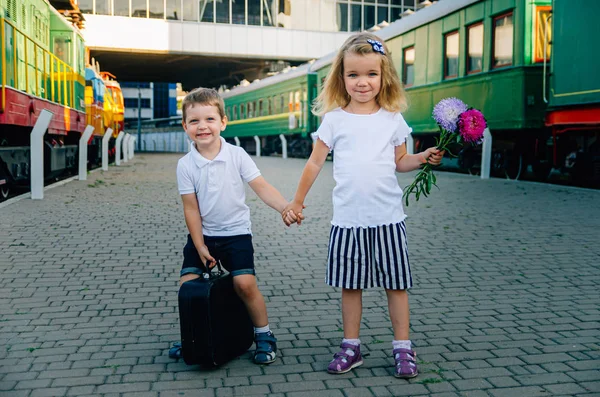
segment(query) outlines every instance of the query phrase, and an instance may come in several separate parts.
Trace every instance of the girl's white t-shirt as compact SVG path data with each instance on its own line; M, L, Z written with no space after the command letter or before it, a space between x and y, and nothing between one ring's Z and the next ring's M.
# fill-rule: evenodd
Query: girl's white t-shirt
M333 173L336 185L333 191L333 214L332 225L343 227L370 227L401 222L406 218L402 203L402 192L396 176L395 147L403 144L412 130L407 124L400 113L393 113L381 108L378 112L368 115L352 114L338 108L326 114L317 132L318 138L326 144L333 153Z

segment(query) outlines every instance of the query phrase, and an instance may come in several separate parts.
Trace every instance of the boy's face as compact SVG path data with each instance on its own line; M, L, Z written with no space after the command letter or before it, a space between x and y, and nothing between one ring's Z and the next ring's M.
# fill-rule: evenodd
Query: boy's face
M220 145L220 133L225 130L227 121L226 117L221 118L220 114L216 106L208 105L192 104L186 110L186 119L182 124L188 136L196 145L196 149L212 149Z

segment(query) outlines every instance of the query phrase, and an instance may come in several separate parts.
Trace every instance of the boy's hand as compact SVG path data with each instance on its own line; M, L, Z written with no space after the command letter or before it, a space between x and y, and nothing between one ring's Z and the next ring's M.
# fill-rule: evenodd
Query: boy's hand
M211 256L209 251L206 245L203 245L198 251L201 260L203 264L204 264L209 268L207 269L212 269L216 264L216 260Z
M287 205L281 213L283 221L289 227L292 223L296 223L301 226L301 223L305 218L302 213L302 210L307 207L301 203L297 203L293 201Z
M442 159L445 152L446 151L441 151L434 147L431 147L421 153L425 161L423 162L436 166L440 164Z

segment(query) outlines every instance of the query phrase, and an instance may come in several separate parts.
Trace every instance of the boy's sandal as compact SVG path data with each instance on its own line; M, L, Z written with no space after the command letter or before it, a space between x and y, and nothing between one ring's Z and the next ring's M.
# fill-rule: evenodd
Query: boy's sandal
M260 364L269 364L275 361L277 348L276 343L277 340L271 332L266 333L259 333L255 335L256 348L253 359L255 363Z
M171 348L169 350L169 357L173 359L178 359L182 358L181 342L175 342Z

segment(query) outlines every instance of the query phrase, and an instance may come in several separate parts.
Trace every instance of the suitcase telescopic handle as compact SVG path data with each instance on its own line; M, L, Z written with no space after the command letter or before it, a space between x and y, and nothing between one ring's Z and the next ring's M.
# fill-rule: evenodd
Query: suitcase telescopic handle
M208 266L208 261L202 265L204 266L202 277L205 279L210 279L213 275L212 269ZM217 276L224 274L224 273L220 259L216 262L217 272L214 274Z

